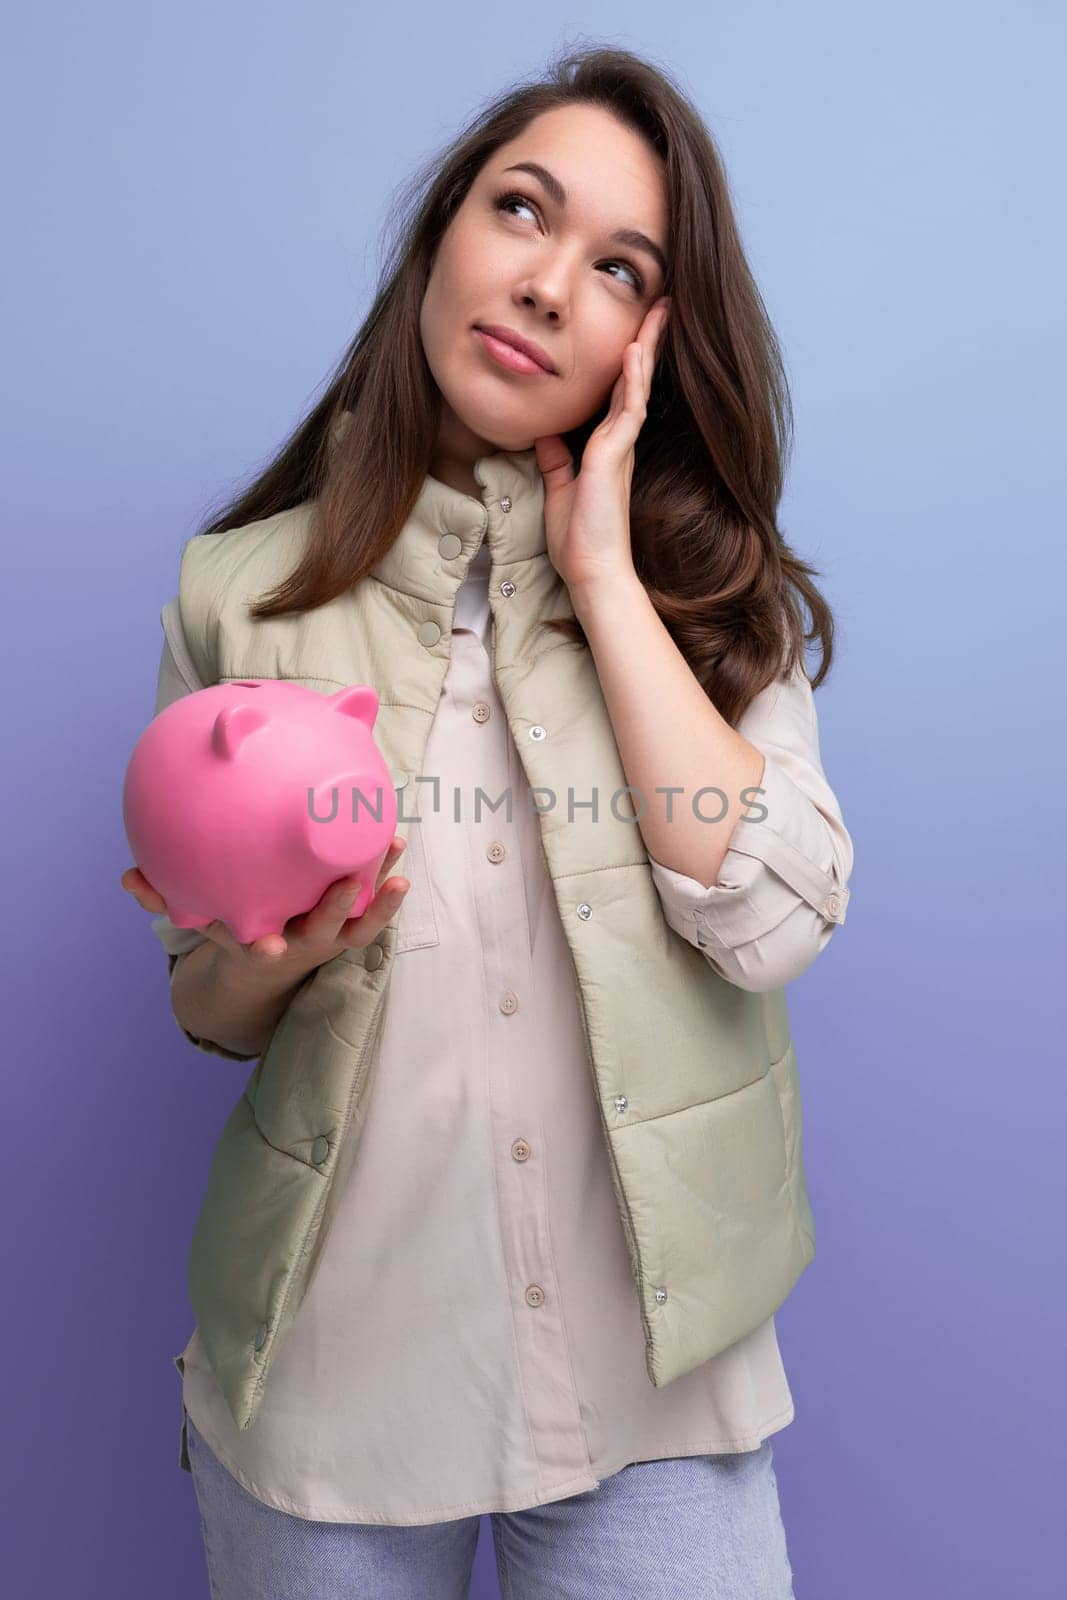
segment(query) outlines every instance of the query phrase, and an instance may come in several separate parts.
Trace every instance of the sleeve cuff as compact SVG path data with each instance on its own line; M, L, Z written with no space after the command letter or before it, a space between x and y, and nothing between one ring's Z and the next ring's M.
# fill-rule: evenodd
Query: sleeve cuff
M193 928L185 929L176 927L166 914L154 917L149 925L159 939L165 951L169 954L179 955L187 953L205 941L207 937L202 931Z
M834 835L827 818L772 757L767 756L758 804L767 812L764 820L738 819L715 886L708 886L649 857L652 874L669 926L698 948L731 949L767 934L787 917L801 897L829 923L843 923L850 894L845 886Z
M220 1056L226 1059L247 1062L258 1058L254 1055L247 1055L231 1051L211 1041L194 1035L180 1024L175 1016L175 1021L187 1040L200 1051ZM172 984L175 969L182 952L168 952L168 962L169 978ZM175 932L193 932L196 930L175 930Z

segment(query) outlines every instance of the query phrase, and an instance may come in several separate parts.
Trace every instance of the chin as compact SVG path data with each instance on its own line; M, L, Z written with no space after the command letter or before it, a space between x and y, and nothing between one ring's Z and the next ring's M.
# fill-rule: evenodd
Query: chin
M482 403L463 406L447 395L449 406L460 423L474 437L485 441L486 448L483 454L497 450L516 451L532 448L535 435L531 434L529 420L524 420L511 429L501 415L500 405L491 408Z

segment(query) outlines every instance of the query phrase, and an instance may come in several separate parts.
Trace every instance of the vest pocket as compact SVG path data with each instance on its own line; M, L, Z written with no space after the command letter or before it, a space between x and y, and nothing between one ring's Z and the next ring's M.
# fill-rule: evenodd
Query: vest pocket
M408 845L390 875L406 877L410 887L395 918L397 938L394 952L398 955L407 951L439 944L440 938L423 834L423 823L415 821L410 823L405 836Z

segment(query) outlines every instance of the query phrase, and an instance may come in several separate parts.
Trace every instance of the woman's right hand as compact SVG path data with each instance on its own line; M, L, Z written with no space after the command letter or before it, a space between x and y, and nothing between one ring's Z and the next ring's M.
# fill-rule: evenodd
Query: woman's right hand
M245 945L236 940L224 922L218 919L195 931L220 945L250 969L262 973L304 975L348 948L362 948L373 942L399 909L411 883L402 876L385 881L385 877L406 847L406 841L394 835L377 876L375 893L361 916L351 919L348 913L359 887L359 874L350 874L332 882L312 909L289 920L280 934L268 934ZM167 914L167 903L136 865L124 871L120 882L144 910L154 915Z

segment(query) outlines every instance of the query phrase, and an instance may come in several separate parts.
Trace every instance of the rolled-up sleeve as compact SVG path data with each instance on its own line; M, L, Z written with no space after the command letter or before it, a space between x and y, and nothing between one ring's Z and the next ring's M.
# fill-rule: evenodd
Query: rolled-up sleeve
M212 1041L195 1035L181 1025L175 1014L175 1021L187 1040L198 1049L206 1053L218 1055L230 1060L247 1061L257 1059L256 1055L248 1055L231 1051ZM169 981L173 984L174 973L180 957L178 952L168 952L169 972ZM204 942L203 936L198 936L198 942ZM180 933L185 930L173 930ZM156 919L165 921L169 919Z
M153 716L157 716L169 705L184 695L195 692L204 686L199 680L187 651L182 631L177 596L160 611L164 638L157 680L157 691ZM195 929L179 929L166 914L151 919L150 926L168 955L168 974L171 985L179 958L207 941L207 936ZM188 1041L201 1051L233 1060L248 1061L257 1058L231 1051L211 1041L194 1035L178 1023L180 1030Z
M738 730L765 755L765 768L753 817L738 818L716 884L709 887L649 857L652 875L668 925L695 947L722 976L741 988L760 991L783 987L806 971L845 918L854 851L837 798L829 784L821 763L813 692L805 671L798 665L787 680L779 680L758 695L738 723Z

